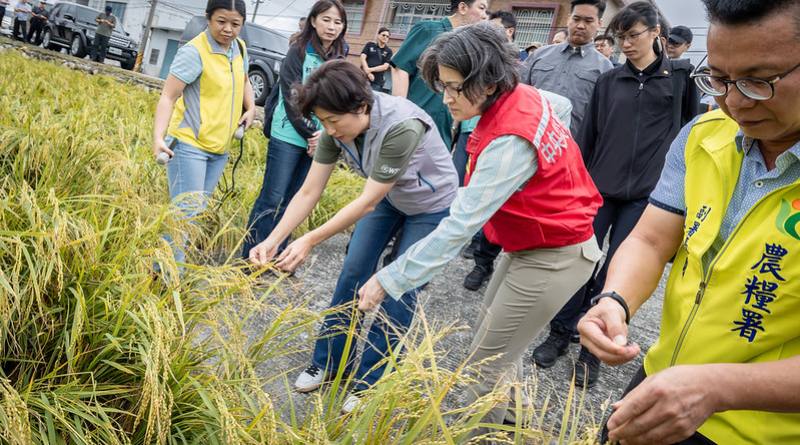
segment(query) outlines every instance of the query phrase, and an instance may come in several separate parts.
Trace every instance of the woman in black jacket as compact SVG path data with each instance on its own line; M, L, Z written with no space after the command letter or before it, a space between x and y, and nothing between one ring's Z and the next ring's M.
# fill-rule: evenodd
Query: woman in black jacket
M306 78L327 60L345 58L347 45L344 39L347 29L346 11L340 0L317 0L310 10L304 29L293 43L281 65L277 95L277 104L272 112L265 108L265 113L272 113L270 125L265 125L265 134L269 139L267 150L267 161L260 193L253 205L248 222L248 232L244 240L242 255L247 260L251 248L267 238L281 219L286 208L303 183L311 166L313 155L321 134L317 119L305 119L295 107L292 100L294 85L303 83ZM284 241L281 250L287 245Z
M658 10L648 2L640 1L628 5L614 17L606 32L612 35L627 59L626 63L599 76L581 126L575 138L581 149L585 163L605 202L594 220L594 229L600 245L610 231L609 248L604 265L596 273L572 298L551 322L551 333L547 340L534 351L533 360L541 367L551 366L559 356L565 353L579 317L590 307L590 299L603 290L608 265L616 249L633 229L647 204L649 195L659 179L668 148L682 126L691 120L697 112L699 94L690 78L691 66L687 60L669 60L659 39L662 29ZM576 382L594 385L599 372L599 361L582 347L576 367Z

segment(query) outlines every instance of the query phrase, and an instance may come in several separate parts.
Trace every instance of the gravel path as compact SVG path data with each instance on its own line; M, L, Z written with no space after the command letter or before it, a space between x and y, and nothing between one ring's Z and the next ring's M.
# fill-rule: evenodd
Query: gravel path
M475 292L466 289L460 284L473 265L472 261L459 258L450 263L442 274L438 275L420 295L420 304L428 319L441 325L453 323L464 328L446 337L444 344L447 354L441 359L444 366L454 368L466 358L472 334L472 323L476 320L485 287ZM311 310L322 310L326 308L340 270L347 241L347 235L338 235L315 249L306 267L298 271L295 277L285 280L286 300L294 305L306 303ZM557 430L561 421L573 365L578 355L579 345L571 345L568 354L549 369L534 369L529 354L546 336L546 330L532 344L524 357L525 375L536 379L538 388L534 402L537 407L548 406L544 422ZM586 395L585 409L579 416L588 425L599 423L605 415L605 407L619 397L632 375L641 364L641 355L637 360L620 367L602 366L600 380ZM288 408L286 385L292 383L298 371L308 364L313 339L309 336L301 339L305 344L296 345L301 351L264 364L264 371L274 376L276 369L285 370L285 379L277 379L264 388L278 404ZM652 345L658 334L664 281L663 279L655 295L640 310L632 322L630 340L639 343L645 351ZM308 395L291 393L292 402L296 409L308 404ZM270 321L265 319L253 329L263 329ZM456 399L449 403L458 403Z

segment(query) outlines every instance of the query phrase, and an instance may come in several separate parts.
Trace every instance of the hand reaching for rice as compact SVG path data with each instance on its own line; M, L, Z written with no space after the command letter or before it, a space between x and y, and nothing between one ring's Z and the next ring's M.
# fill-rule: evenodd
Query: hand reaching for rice
M358 290L359 299L358 308L362 311L371 311L377 309L385 298L386 293L375 274Z
M278 244L269 238L258 244L249 251L249 258L250 262L256 265L263 266L273 260L277 252Z
M288 245L286 249L279 255L276 266L280 269L286 272L293 272L303 263L310 253L314 246L313 244L307 236L302 236Z

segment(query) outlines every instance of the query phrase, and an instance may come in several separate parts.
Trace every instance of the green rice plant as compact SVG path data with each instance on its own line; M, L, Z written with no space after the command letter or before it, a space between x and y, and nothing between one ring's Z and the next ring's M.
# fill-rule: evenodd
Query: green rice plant
M156 95L102 76L91 76L7 52L0 53L0 160L0 444L447 444L463 442L484 415L507 392L505 387L464 408L446 401L473 378L465 365L452 370L440 366L441 342L455 327L433 327L422 314L404 342L404 359L388 357L390 373L370 390L360 411L345 417L338 413L350 377L340 371L329 389L313 395L300 407L286 392L264 392L271 383L285 379L287 369L262 369L264 365L305 350L321 316L301 302L283 297L285 276L247 274L237 257L250 207L262 181L266 142L257 129L249 130L231 198L213 203L207 213L195 221L184 221L168 203L164 170L153 162L149 146ZM330 187L305 229L314 228L357 194L362 182L346 169L337 169ZM549 442L553 438L541 428L541 412L530 410L515 427L497 425L492 437L510 443ZM191 263L179 274L162 234L187 232L195 247L189 251ZM154 261L162 264L162 276L151 273ZM353 330L349 345L354 348L357 335Z

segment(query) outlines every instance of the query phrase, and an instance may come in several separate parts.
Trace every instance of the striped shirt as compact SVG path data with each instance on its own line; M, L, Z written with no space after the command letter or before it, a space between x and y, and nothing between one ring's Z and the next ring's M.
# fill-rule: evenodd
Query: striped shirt
M794 144L790 149L778 156L774 169L768 170L757 141L746 136L740 131L735 139L737 149L745 154L737 183L721 225L719 234L704 257L704 262L707 266L749 210L761 199L777 189L800 180L800 141ZM658 183L650 197L650 203L659 208L684 216L686 211L685 196L685 182L686 166L684 153L691 129L697 118L684 127L673 142L667 155L665 165Z
M426 283L445 265L457 255L460 250L509 198L512 194L524 186L536 172L538 165L538 158L534 149L528 141L516 136L503 136L492 141L483 152L489 155L480 156L468 186L459 190L451 207L450 213L429 236L418 242L402 256L378 273L377 278L387 293L398 299L403 293ZM555 116L566 126L570 125L572 106L568 99L550 92L539 90L545 103L549 103ZM544 114L550 115L548 107Z
M468 186L459 189L450 209L450 215L441 221L435 230L412 246L400 257L377 273L377 279L388 294L397 300L405 292L425 284L451 260L457 256L460 250L511 196L528 182L537 170L537 154L530 142L517 136L501 136L490 143L479 158Z

